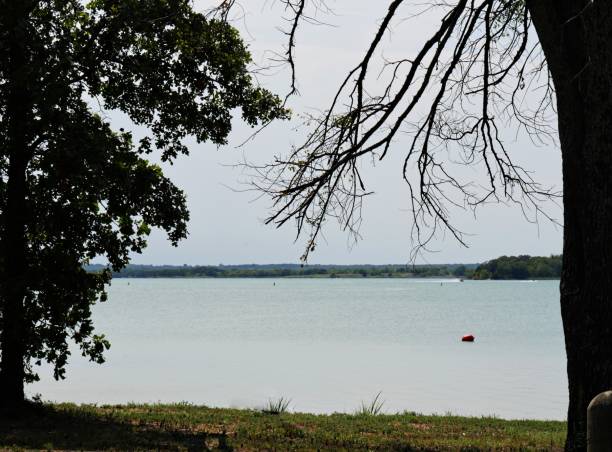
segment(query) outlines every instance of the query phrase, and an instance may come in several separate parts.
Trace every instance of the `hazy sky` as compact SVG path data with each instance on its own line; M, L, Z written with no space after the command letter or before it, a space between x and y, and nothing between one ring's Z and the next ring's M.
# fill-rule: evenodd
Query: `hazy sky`
M257 193L245 192L247 176L235 165L245 159L260 162L269 161L273 155L285 153L304 136L304 131L296 128L297 120L274 124L241 149L236 148L251 131L237 120L228 147L191 144L191 156L179 160L165 171L187 194L190 211L189 237L176 248L171 247L160 232L153 233L144 254L134 257L133 263L150 264L209 264L297 262L303 250L303 241L294 242L295 231L291 223L279 230L262 224L271 206L268 198L257 199ZM325 108L340 81L359 60L389 2L366 0L338 0L330 3L336 14L321 18L333 26L304 25L300 31L296 48L300 96L292 99L289 106L297 114ZM372 169L364 168L368 188L376 193L366 200L360 241L352 247L349 237L330 221L325 232L326 242L322 242L310 259L310 263L405 263L409 259L411 247L407 187L401 181L402 146L399 142L391 151L389 157ZM427 263L478 262L504 254L545 255L562 252L562 229L542 219L538 225L528 223L516 207L493 205L478 210L476 218L471 212L454 212L455 220L468 234L469 248L463 247L449 237L439 239L433 247L439 251L425 255ZM236 22L249 46L257 63L267 65L273 51L282 52L285 39L278 27L286 26L282 19L283 11L278 2L259 0L243 0L244 18ZM525 137L519 136L507 143L516 160L534 172L534 177L545 185L561 187L560 153L554 146L536 147ZM426 17L400 24L386 44L385 51L410 56L437 24L433 19ZM279 94L288 92L289 72L281 68L258 78L261 84ZM560 220L562 209L553 207L550 212ZM113 122L125 124L121 115L112 114ZM196 9L204 9L210 0L196 2Z

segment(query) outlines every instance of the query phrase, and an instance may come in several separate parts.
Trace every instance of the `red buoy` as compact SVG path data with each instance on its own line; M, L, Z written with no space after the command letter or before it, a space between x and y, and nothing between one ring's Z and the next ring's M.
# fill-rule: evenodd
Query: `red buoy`
M474 342L475 337L471 334L467 334L469 335L464 335L461 340L463 341L461 342Z

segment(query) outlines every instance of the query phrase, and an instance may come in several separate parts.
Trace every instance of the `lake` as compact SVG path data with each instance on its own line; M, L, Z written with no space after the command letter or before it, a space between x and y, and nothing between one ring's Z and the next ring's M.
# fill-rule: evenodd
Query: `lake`
M564 344L560 317L558 281L477 281L362 278L351 279L115 279L109 290L109 300L94 307L94 319L98 331L106 334L112 345L102 366L90 363L75 352L69 364L65 381L55 382L46 368L41 369L41 381L27 387L28 394L40 393L44 400L90 403L171 402L185 401L219 407L262 407L271 398L291 398L290 410L321 413L352 412L381 392L385 412L412 411L427 413L470 415L494 415L505 418L566 419L567 391ZM462 334L475 334L475 343L461 343Z

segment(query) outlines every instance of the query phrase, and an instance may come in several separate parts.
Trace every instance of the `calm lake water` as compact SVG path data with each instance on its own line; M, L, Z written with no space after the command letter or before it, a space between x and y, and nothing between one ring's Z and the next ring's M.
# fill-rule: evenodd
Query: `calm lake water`
M383 279L116 279L109 291L109 302L97 306L93 314L98 331L106 333L112 344L103 366L90 363L76 353L69 364L66 381L54 382L46 368L41 371L42 381L28 387L29 394L40 393L45 400L96 403L155 402L189 401L193 403L227 407L262 407L269 398L290 397L292 410L311 412L352 412L381 391L385 412L408 411L470 415L495 415L506 418L565 419L567 394L562 328L560 318L558 281L521 282ZM477 336L474 343L460 343L460 337L468 332Z

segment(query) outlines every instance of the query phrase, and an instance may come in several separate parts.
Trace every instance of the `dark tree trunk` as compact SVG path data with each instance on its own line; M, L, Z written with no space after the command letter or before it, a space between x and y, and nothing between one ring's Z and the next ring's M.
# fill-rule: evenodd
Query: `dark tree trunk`
M565 337L569 386L568 432L566 451L586 450L586 417L588 403L599 393L612 388L612 243L612 2L569 1L565 0L554 2L534 0L528 3L556 87L560 139L563 161L564 213L564 235L563 268L561 283L561 308Z
M26 210L26 176L28 136L28 119L32 113L29 107L27 40L27 9L26 2L10 2L11 6L5 9L9 51L9 92L7 101L8 147L9 160L6 202L3 213L3 233L1 238L2 264L1 296L2 320L0 376L0 400L2 411L12 413L17 411L24 405L24 368L26 332L24 314L24 301L26 293L26 239L25 232Z

